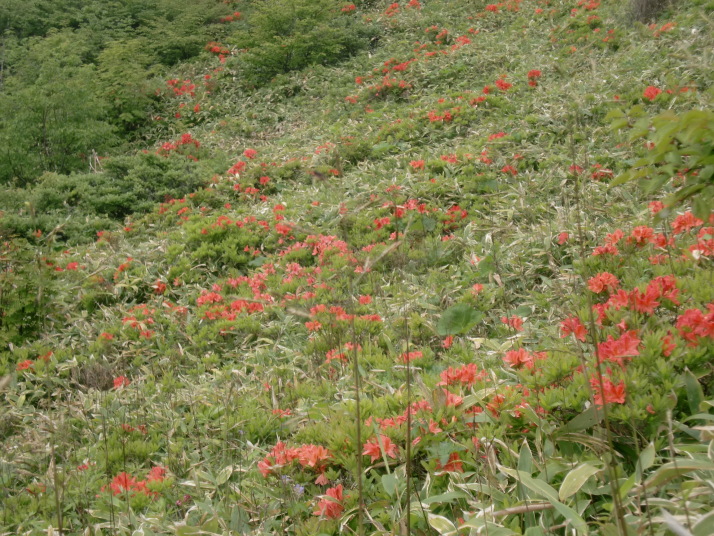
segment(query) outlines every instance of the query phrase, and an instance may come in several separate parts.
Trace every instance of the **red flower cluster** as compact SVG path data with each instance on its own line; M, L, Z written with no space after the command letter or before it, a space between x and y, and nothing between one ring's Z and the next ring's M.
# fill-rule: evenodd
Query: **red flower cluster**
M167 86L169 86L173 92L175 96L182 96L184 95L195 96L195 85L189 80L180 81L177 79L171 79L166 82Z
M634 289L630 292L620 289L612 293L605 304L597 304L592 308L598 313L598 322L600 323L604 320L605 314L609 309L619 310L625 308L627 308L633 311L646 314L653 314L656 307L660 306L660 300L665 299L675 305L679 305L678 295L680 290L676 287L676 279L671 275L657 277L650 281L644 291L638 289Z
M453 472L463 472L463 464L461 460L460 456L458 452L452 452L449 457L447 463L442 465L441 460L437 460L436 465L436 471Z
M541 75L542 74L540 70L537 70L533 69L535 70L530 70L527 75L528 79L528 83L530 87L535 87L538 85L537 80Z
M593 390L594 397L594 401L597 406L602 406L608 403L615 403L624 404L626 395L624 382L620 382L619 384L615 384L607 377L603 376L602 381L602 391L601 388L599 379L594 377L590 379L590 384Z
M689 309L679 316L676 323L676 327L681 337L688 341L688 346L697 346L701 340L707 338L714 339L714 303L707 304L708 314L698 309Z
M365 426L372 426L373 421L376 421L379 425L381 430L386 430L390 428L396 428L407 422L407 417L410 412L413 418L419 411L432 412L432 407L426 400L422 400L412 403L410 407L402 413L393 417L384 418L372 417L368 418L365 422Z
M330 519L338 519L345 507L340 503L343 499L343 487L341 484L335 487L327 489L325 497L318 502L317 509L313 513L313 515L326 517Z
M671 224L672 229L676 234L680 234L691 230L696 227L703 225L704 222L700 219L696 217L689 211L677 216Z
M266 457L258 463L258 468L262 475L266 478L277 470L290 465L296 460L302 468L309 468L320 474L323 474L329 462L332 458L332 454L327 449L322 446L311 444L307 444L293 448L289 448L282 442L278 442Z
M185 147L192 146L199 149L201 146L200 142L189 133L185 133L175 142L166 142L162 144L156 154L167 156L172 152L177 151L182 151L185 155ZM189 158L193 155L187 154ZM194 155L192 159L196 159Z
M221 18L221 22L231 22L236 21L240 19L242 15L241 13L236 11L232 14Z
M398 449L397 445L392 442L390 438L380 433L379 437L374 437L364 444L362 454L371 458L371 463L382 457L382 451L384 451L385 455L394 459L397 459Z
M511 83L505 81L505 76L502 77L496 80L495 84L500 90L505 91L506 91L513 87Z
M515 315L509 317L504 317L506 316L501 317L500 321L516 331L523 331L523 319Z
M561 338L564 338L571 334L575 335L575 338L583 342L586 340L587 330L578 317L571 317L566 319L561 322Z
M129 385L130 385L130 380L124 376L119 376L115 378L114 377L113 383L114 389L120 389Z
M607 361L613 362L623 366L623 359L639 355L639 346L641 342L636 331L631 330L622 334L618 339L614 339L611 335L603 342L598 344L598 356L600 362Z
M593 277L588 280L588 288L593 292L599 294L606 290L609 292L613 292L619 285L619 280L613 274L606 272L602 272Z
M643 97L651 101L654 101L657 96L662 93L662 90L654 86L649 86L644 90L643 95Z
M113 495L119 495L124 493L128 493L132 495L139 493L152 497L157 496L157 493L153 492L148 489L147 484L154 482L161 482L165 480L166 468L160 466L156 466L151 469L148 474L146 479L138 481L128 473L122 472L113 479L109 486Z
M398 3L394 2L388 6L384 13L384 15L388 17L392 17L399 13L400 7Z
M507 351L502 360L513 368L517 369L523 367L530 370L534 369L536 360L546 359L547 355L545 352L539 352L531 353L521 347L520 349L516 350Z
M458 368L449 367L449 368L441 373L441 381L436 384L440 386L442 385L447 386L457 384L470 387L479 381L485 378L487 374L485 370L478 372L478 366L474 363L470 363Z
M32 369L34 364L33 360L28 359L18 363L16 366L16 371L30 370Z
M411 351L413 352L404 353L399 356L399 362L406 363L423 358L423 353L420 351Z

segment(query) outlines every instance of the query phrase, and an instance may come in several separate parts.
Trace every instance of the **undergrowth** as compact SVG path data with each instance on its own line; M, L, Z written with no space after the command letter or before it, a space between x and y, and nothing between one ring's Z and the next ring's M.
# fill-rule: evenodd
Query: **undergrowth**
M672 3L651 26L630 22L626 3L610 0L508 0L503 2L366 0L353 3L296 3L319 28L348 28L350 34L323 33L307 57L290 27L271 35L269 8L252 1L224 20L225 43L211 42L197 59L177 64L155 96L144 152L108 158L86 174L46 174L32 186L5 190L23 205L3 202L0 223L0 386L4 400L0 417L0 524L3 534L489 534L711 534L714 462L714 271L712 70L712 2Z

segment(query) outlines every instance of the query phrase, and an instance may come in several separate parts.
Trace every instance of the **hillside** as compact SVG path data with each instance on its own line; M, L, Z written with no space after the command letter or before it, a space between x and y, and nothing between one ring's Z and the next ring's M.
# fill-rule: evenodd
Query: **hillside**
M678 1L647 13L645 0L438 0L382 1L284 0L111 2L36 2L12 2L0 25L4 29L0 97L0 534L261 534L500 535L591 534L710 535L714 524L714 212L714 3L710 0Z

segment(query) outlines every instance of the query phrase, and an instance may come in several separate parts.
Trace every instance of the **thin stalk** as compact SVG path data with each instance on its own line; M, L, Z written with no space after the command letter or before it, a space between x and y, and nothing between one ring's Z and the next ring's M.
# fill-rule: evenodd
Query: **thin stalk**
M63 534L63 520L62 505L60 489L58 489L58 475L55 451L55 446L54 442L55 436L53 429L50 440L52 472L54 492L55 506L57 519L58 529L60 536Z
M617 481L617 475L611 459L606 461L606 466L608 471L616 521L621 534L628 534L620 496L619 485ZM599 351L599 339L592 309L592 300L590 294L586 293L588 304L588 323L595 350L595 370L600 392L604 394L604 383ZM576 222L581 259L585 259L585 249L580 192L580 177L576 175L574 183L574 195L576 207ZM608 449L613 460L615 452L607 404L605 402L602 406L603 421L605 425L605 431ZM569 139L573 166L576 166L576 156L573 135L573 127L569 133ZM594 401L592 390L590 394L593 405L597 413L598 407Z
M362 437L361 398L361 391L359 367L354 316L352 313L351 318L352 344L352 358L354 382L355 386L356 420L356 447L357 475L358 499L358 513L357 517L359 534L363 536L364 532L363 513L364 515L364 503L362 473L363 470L361 450L362 446ZM354 302L354 290L353 288L352 297Z
M406 452L406 495L407 509L406 514L407 536L411 535L411 510L410 506L411 496L411 432L412 427L411 408L411 369L409 356L410 346L409 325L407 311L405 307L406 348L406 371L407 399L406 403L407 407Z
M106 398L104 394L102 396L103 403L102 404L102 420L103 436L105 455L105 472L109 480L111 480L111 475L109 469L108 440L106 418ZM110 514L110 525L112 534L116 534L115 523L115 518L113 500L113 493L109 492Z

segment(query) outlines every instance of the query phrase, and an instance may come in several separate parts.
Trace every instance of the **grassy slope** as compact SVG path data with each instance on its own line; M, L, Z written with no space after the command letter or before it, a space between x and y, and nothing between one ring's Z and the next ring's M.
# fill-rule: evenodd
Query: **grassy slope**
M622 2L605 2L591 10L558 1L507 3L493 14L476 1L429 2L387 18L380 9L352 15L371 17L385 28L378 48L333 68L317 68L290 76L283 85L244 95L231 83L231 60L220 74L209 58L176 77L214 73L216 89L200 103L215 117L190 131L215 157L248 162L241 177L217 176L212 186L105 236L92 246L58 254L49 241L40 252L61 266L78 261L80 269L43 273L54 293L43 338L5 355L8 369L29 358L35 370L12 375L3 420L3 525L17 533L58 525L54 488L62 488L63 524L73 532L102 523L118 532L189 533L183 523L214 533L335 533L339 524L311 515L327 487L345 486L344 521L357 526L355 388L350 363L324 361L327 352L358 342L363 419L400 416L409 402L427 401L432 410L413 415L423 441L413 448L412 484L426 503L411 516L415 533L428 534L427 514L482 523L485 508L498 510L545 495L513 480L512 468L538 475L556 489L575 462L589 463L595 473L582 489L561 499L597 533L612 525L603 427L585 426L579 435L563 436L562 425L588 406L587 378L575 369L593 360L594 342L621 333L614 325L623 319L642 339L638 360L609 376L627 384L627 403L609 406L621 484L651 440L657 467L672 455L661 433L669 410L679 419L698 409L691 401L709 394L711 341L693 350L679 338L672 360L661 357L661 340L686 308L702 309L714 299L710 259L649 265L655 250L621 244L622 256L602 260L589 253L618 227L628 235L637 224L668 228L669 220L653 221L641 192L632 184L610 190L607 180L591 180L595 163L619 173L638 150L608 129L607 112L640 104L648 114L711 107L711 21L704 6L688 8L658 23L676 22L675 28L656 37L652 29L627 23ZM559 337L559 321L576 314L588 325L588 278L603 270L616 274L624 289L643 288L652 277L675 273L684 305L661 307L656 314L619 314L591 333L587 345ZM372 519L365 532L397 533L405 518L406 430L404 425L382 431L399 447L395 459L363 459L365 500ZM291 447L313 444L329 448L325 486L313 483L320 472L296 462L264 479L256 466L280 439ZM156 485L157 497L98 491L123 471L142 479L157 465L168 467L169 479ZM437 327L442 313L458 302L480 313L480 321L448 345ZM381 80L384 62L416 59L404 70L389 74L411 85L400 97L370 98L367 86ZM437 384L444 369L470 363L486 373L472 385L448 386L463 402L456 407ZM562 511L506 516L489 521L512 530L563 524ZM206 311L241 299L266 306L264 311L216 320L204 318ZM504 364L504 352L520 348L548 353L533 372ZM641 494L624 493L626 518L634 528L646 524ZM382 319L346 321L308 310L319 303ZM414 51L432 25L448 29L451 41ZM684 520L680 493L666 488L650 492ZM423 353L415 360L409 401L405 369L398 356L411 351ZM650 102L641 96L649 85L676 91ZM508 328L499 319L516 315L526 319L521 332ZM706 498L690 500L693 517L707 511ZM456 452L465 472L442 472ZM376 423L361 426L361 444L376 435ZM702 394L692 387L685 365L701 378ZM186 124L168 119L165 132L180 133ZM121 390L110 389L118 375L132 382ZM262 187L258 195L237 191L233 185ZM471 105L487 84L493 89L484 102ZM541 70L536 87L528 87L528 71ZM493 85L502 76L514 86L504 92ZM268 223L238 226L234 222L253 217ZM440 534L447 522L434 517L430 523ZM676 245L685 249L695 238L687 233ZM246 147L259 151L253 160L240 156ZM578 178L568 171L573 163L585 169ZM318 320L323 328L310 332L305 323ZM430 111L455 119L430 121ZM557 236L565 230L571 238L561 246ZM378 230L375 220L388 217L391 221ZM453 49L460 35L472 41ZM696 455L700 446L676 448ZM427 433L431 421L443 431ZM280 222L293 227L283 237ZM53 351L48 364L37 357ZM423 171L409 164L424 159ZM440 159L453 153L456 164ZM596 13L602 23L585 21Z

